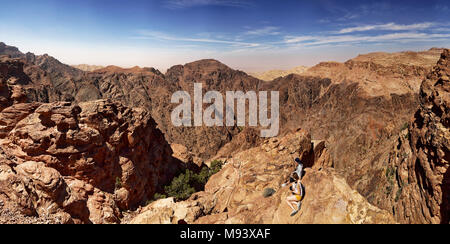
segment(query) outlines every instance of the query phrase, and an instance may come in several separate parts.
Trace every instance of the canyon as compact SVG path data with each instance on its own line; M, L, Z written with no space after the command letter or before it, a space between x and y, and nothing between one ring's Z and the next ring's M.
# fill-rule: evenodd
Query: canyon
M20 52L17 48L0 43L0 221L10 222L105 223L394 223L449 223L448 134L449 50L434 48L424 52L380 53L361 55L344 63L327 62L316 65L299 74L289 74L266 82L213 60L202 60L172 67L164 74L153 68L123 68L111 66L86 72L64 64L51 56ZM213 90L225 95L227 91L280 91L280 136L270 139L260 138L258 127L240 126L210 127L176 127L171 122L171 113L177 105L171 103L172 93L185 90L193 97L194 83L201 83L204 92ZM214 159L225 162L223 169L209 180L204 190L181 202L169 198L148 203L156 193L183 169L204 167ZM289 217L289 208L284 201L289 191L279 187L292 170L294 157L300 157L307 167L303 181L307 192L301 212L293 218ZM267 198L262 195L265 188L275 189L275 194Z

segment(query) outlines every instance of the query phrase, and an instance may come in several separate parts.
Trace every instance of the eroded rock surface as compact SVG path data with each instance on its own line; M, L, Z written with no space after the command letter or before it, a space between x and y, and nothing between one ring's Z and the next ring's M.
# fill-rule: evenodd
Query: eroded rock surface
M48 200L37 203L33 200L17 198L24 212L31 214L46 213L40 209L56 203L55 213L61 213L60 221L95 222L102 216L114 223L116 209L126 209L136 205L155 189L140 190L146 184L148 170L134 164L142 159L148 161L140 142L148 140L140 137L142 131L133 116L152 115L166 138L175 148L175 156L185 161L201 162L215 156L232 162L243 149L248 153L256 146L267 153L278 150L283 151L276 140L260 140L257 129L230 127L216 127L176 128L170 124L170 111L177 105L169 103L172 92L183 90L192 92L194 82L201 82L205 90L217 90L222 93L231 90L280 91L282 135L289 135L300 125L312 134L312 139L319 140L314 146L304 146L308 166L314 169L308 173L312 183L315 175L326 178L324 185L343 177L351 187L356 190L371 203L394 214L397 221L411 223L448 222L448 187L447 107L448 55L444 54L437 69L419 90L422 80L436 62L441 48L418 53L410 52L391 54L380 53L360 56L343 64L322 63L305 73L316 77L291 75L266 83L212 60L203 60L173 67L165 74L150 68L137 68L125 69L110 67L92 72L86 72L70 67L47 55L22 54L18 49L0 43L0 54L9 55L0 59L0 137L2 141L4 169L4 176L25 187L34 178L15 169L25 162L32 168L51 176L49 182L59 182L58 176L45 168L56 169L65 182L56 189L64 189L64 184L76 186L70 193L78 192L69 208L62 207L65 203L44 190L31 188ZM231 210L227 207L220 211L210 212L211 194L206 190L200 198L205 204L199 206L198 216L218 216L226 220ZM134 108L131 117L123 115L122 107L109 102L77 104L76 103L108 98L129 107L143 106L146 111ZM157 168L165 164L157 163L172 155L170 148L163 145L155 155ZM421 107L409 129L402 128L421 103ZM86 205L105 210L87 217ZM0 196L13 198L14 193L4 187L6 194ZM154 175L162 179L166 176L163 169ZM357 195L338 195L348 200ZM154 139L164 144L164 139ZM278 156L273 155L275 163Z
M403 131L388 158L389 166L386 176L390 182L386 201L394 206L394 213L399 221L407 223L443 223L448 224L450 220L450 175L449 177L450 157L449 109L450 103L450 50L445 50L438 63L433 70L422 83L420 95L420 105L409 127Z
M288 188L281 188L281 184L285 181L296 166L292 163L295 157L301 157L305 164L314 168L315 156L310 136L304 131L301 130L281 138L276 138L266 141L259 147L245 151L234 156L219 173L213 176L206 185L204 192L194 194L189 200L177 203L172 199L164 199L153 203L140 211L138 215L129 222L134 223L177 223L182 222L204 224L225 224L298 223L395 223L392 215L371 205L358 193L350 188L343 178L338 177L332 168L326 167L321 170L308 168L303 180L306 191L302 209L296 216L290 217L291 210L285 201L286 196L290 194ZM272 197L264 198L263 191L268 187L275 189L276 193ZM323 165L333 165L328 162Z
M42 216L59 215L65 222L88 223L118 223L121 216L120 210L131 209L145 203L162 186L167 183L183 165L171 156L172 152L162 133L156 128L156 124L146 110L137 108L131 109L107 100L100 100L77 104L66 102L43 104L38 103L13 105L0 113L0 119L3 124L0 145L2 151L0 177L0 197L3 202L11 202L21 207L24 214Z

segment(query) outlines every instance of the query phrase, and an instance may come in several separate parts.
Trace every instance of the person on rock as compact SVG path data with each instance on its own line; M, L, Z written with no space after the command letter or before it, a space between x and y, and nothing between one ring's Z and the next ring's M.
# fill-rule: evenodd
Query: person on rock
M300 179L302 179L303 173L303 164L299 158L297 158L294 160L297 165L296 170L292 173L297 173L298 177L299 175ZM289 180L285 182L282 186L283 187L287 186L290 183L292 183L296 181L292 178L292 174L291 173Z
M303 164L299 158L296 158L295 161L297 163L297 167L295 171L297 173L301 180L303 176Z
M287 204L291 207L293 211L290 216L293 216L299 212L300 210L304 194L303 187L301 183L301 180L297 172L293 172L295 173L292 173L291 177L294 181L290 187L291 192L292 194L286 198L286 200Z

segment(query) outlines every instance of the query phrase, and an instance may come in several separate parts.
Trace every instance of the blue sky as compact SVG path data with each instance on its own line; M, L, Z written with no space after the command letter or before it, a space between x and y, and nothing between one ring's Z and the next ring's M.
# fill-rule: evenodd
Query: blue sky
M321 61L344 61L361 53L380 51L424 50L433 47L450 47L450 2L441 0L421 1L384 1L280 0L276 1L260 0L131 0L125 1L109 0L23 0L9 1L1 0L2 12L0 16L0 41L19 47L23 52L47 53L69 64L84 63L102 65L114 64L127 67L136 65L153 67L164 70L171 66L205 58L215 58L234 68L250 71L258 71L272 69L287 69L300 65L313 65Z

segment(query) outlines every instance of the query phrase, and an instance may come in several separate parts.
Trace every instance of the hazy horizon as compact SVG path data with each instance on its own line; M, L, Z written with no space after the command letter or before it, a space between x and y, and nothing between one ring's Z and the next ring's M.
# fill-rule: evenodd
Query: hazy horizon
M382 50L365 53L358 53L357 55L342 59L343 60L321 60L311 65L296 65L291 67L281 68L271 68L259 70L246 70L238 67L234 67L219 59L211 57L212 58L207 58L191 60L184 63L175 63L168 67L164 69L160 69L156 67L152 66L142 66L137 64L135 65L123 66L112 64L107 63L103 64L77 63L68 63L64 62L59 58L51 55L47 53L36 53L30 50L23 50L19 47L17 47L23 54L28 52L33 53L36 55L43 55L47 54L70 66L86 65L93 66L103 66L101 67L115 66L126 69L131 68L137 67L142 68L154 68L164 73L170 68L177 65L183 65L194 62L206 59L213 59L218 61L234 69L241 70L245 72L256 73L271 71L276 70L283 70L287 71L300 66L312 67L322 62L344 62L363 54L367 54L375 52L387 52ZM423 49L412 50L408 49L402 50L397 50L389 52L388 53L402 52L413 51L417 52L430 50L432 48L447 48L445 47L441 47L433 46L435 47L430 47ZM16 47L16 46L5 43L7 45Z
M2 3L6 10L0 17L0 40L8 45L17 47L23 52L46 53L69 65L87 64L92 65L130 67L153 67L162 71L178 64L183 64L202 59L216 59L233 68L249 72L257 72L278 69L286 70L299 66L311 66L324 61L345 61L364 53L377 52L422 51L434 47L450 47L450 3L440 0L426 1L382 1L375 3L368 1L294 1L216 0L154 0L150 1L132 0L124 4L117 1L95 0L82 0L75 2L48 0L40 1L20 0Z

